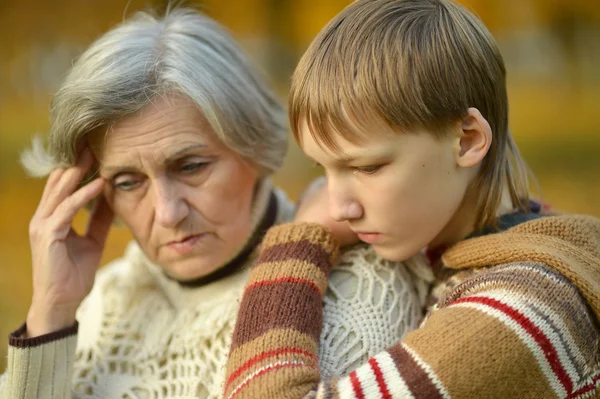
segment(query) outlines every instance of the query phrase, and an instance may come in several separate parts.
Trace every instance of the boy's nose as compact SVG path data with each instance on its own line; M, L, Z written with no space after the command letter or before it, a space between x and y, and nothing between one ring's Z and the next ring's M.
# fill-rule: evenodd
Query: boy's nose
M346 200L336 201L330 197L329 211L332 218L337 221L342 221L358 219L362 217L363 213L363 209L357 201L353 200Z

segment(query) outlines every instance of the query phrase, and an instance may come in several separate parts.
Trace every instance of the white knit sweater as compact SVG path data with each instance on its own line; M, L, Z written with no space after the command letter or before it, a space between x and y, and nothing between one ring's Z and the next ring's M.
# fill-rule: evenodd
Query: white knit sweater
M0 379L0 399L38 398L217 398L221 395L225 361L240 299L248 274L247 266L225 278L201 287L186 288L166 277L159 268L150 262L136 244L132 242L122 258L106 266L99 272L93 289L78 311L79 330L77 334L64 337L34 347L22 348L9 346L8 370ZM378 258L368 246L358 246L344 254L339 264L332 272L324 305L324 327L321 338L320 358L323 375L339 375L346 374L374 354L391 345L420 323L426 293L431 276L425 262L418 257L404 264L390 263ZM292 207L283 194L278 192L279 211L277 222L291 219Z

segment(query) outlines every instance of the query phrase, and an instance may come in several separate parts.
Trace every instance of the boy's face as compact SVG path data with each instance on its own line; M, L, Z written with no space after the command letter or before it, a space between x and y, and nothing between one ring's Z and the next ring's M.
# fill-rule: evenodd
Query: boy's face
M422 248L452 242L456 236L464 235L464 220L474 209L468 210L464 200L469 186L475 175L473 170L459 165L456 158L460 156L460 126L455 134L451 131L444 139L438 139L424 131L406 133L382 132L370 133L358 145L338 136L334 137L341 153L333 152L314 140L305 122L300 130L302 149L307 155L324 167L328 179L329 211L334 219L347 221L354 232L358 233L360 239L371 244L379 255L390 260L405 260L419 252Z

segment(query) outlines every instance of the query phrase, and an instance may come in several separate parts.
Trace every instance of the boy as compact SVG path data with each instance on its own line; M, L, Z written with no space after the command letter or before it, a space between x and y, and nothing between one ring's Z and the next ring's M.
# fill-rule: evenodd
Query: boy
M510 135L504 64L493 38L478 19L452 0L358 0L341 12L320 33L304 55L294 75L290 97L290 116L294 134L304 152L326 169L328 188L304 200L294 223L271 229L266 237L243 298L231 348L225 388L225 398L380 398L582 398L597 395L600 382L600 363L598 320L600 316L600 220L588 216L544 215L537 204L529 200L525 165ZM315 352L321 326L321 298L338 246L352 243L351 231L386 259L404 260L426 247L439 282L432 295L429 315L421 327L347 376L320 379ZM267 309L260 306L268 298L274 305Z

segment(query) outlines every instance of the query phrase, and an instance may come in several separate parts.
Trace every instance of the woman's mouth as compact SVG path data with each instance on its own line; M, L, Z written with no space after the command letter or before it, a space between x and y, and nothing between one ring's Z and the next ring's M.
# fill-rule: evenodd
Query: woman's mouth
M177 254L183 255L188 253L192 251L203 235L204 234L197 234L195 235L191 235L179 241L172 241L167 244L166 247L173 251L179 253Z

